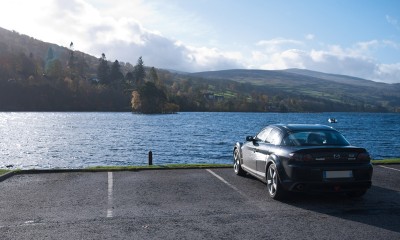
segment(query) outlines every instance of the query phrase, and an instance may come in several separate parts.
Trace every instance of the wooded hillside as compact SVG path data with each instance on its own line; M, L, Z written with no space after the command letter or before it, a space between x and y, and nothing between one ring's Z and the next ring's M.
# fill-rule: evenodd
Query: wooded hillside
M145 60L138 56L136 65L116 61L108 61L105 52L96 57L74 50L72 41L67 48L37 40L28 36L0 28L0 111L135 111L147 113L186 111L271 111L288 112L345 111L400 112L400 84L385 84L347 76L328 74L296 69L280 71L250 70L231 70L196 73L182 73L145 66Z

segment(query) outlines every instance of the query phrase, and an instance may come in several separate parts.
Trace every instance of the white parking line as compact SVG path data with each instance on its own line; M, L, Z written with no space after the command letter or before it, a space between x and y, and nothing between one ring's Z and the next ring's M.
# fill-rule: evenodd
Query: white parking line
M262 201L255 201L250 198L246 194L239 190L239 189L228 182L223 178L217 174L213 171L209 169L206 169L206 170L218 179L228 186L234 190L247 200L252 206L257 206L260 210L265 211L267 211L267 209L263 203Z
M220 176L211 170L210 169L206 169L206 170L217 178L224 183L237 192L241 195L247 198L246 195L237 188L228 182Z
M400 171L399 169L392 168L381 165L379 165L380 167L393 170L396 171Z
M112 172L108 172L108 197L107 214L107 218L109 218L113 217L113 174Z

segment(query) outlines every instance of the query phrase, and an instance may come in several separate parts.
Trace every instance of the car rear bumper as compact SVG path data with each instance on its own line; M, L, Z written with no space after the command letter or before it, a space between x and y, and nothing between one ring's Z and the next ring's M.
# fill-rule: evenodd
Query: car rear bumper
M350 192L362 190L365 190L371 187L371 181L366 181L364 182L310 182L298 182L292 183L286 186L286 187L289 191L298 192Z
M288 165L284 167L281 179L282 186L287 190L301 192L345 192L369 189L373 183L371 181L373 169L372 165L368 163L369 164L362 164L332 165Z

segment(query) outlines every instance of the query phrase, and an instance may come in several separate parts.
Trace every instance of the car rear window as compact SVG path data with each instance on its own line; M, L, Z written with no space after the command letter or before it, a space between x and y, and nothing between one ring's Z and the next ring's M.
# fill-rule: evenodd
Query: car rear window
M348 141L338 132L334 131L301 131L297 132L293 132L285 137L282 143L283 145L292 146L323 146L327 145L342 146L346 146L350 145Z

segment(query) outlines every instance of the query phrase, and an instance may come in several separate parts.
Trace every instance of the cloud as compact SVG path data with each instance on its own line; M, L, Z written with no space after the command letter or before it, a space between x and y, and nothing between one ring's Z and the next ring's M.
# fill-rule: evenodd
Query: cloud
M234 52L223 52L215 48L201 47L193 47L173 39L168 38L156 31L152 31L142 26L140 22L133 18L107 16L106 18L102 17L96 10L86 5L84 1L78 0L74 0L82 4L83 11L75 11L75 19L84 19L88 11L94 20L86 24L87 33L84 40L92 43L87 50L98 55L104 52L109 59L114 59L135 64L140 55L144 59L145 65L191 72L244 67L239 63L240 53Z
M328 46L324 49L313 49L309 50L292 48L283 50L276 48L274 53L270 51L271 47L267 50L253 51L252 56L253 62L248 65L251 68L256 68L269 69L273 70L293 68L307 69L329 73L348 75L363 78L380 82L394 83L399 82L400 76L400 63L390 64L384 64L379 62L374 58L370 56L371 51L380 47L387 47L398 48L398 45L389 41L383 41L371 40L373 41L355 43L352 48L344 48L338 45L334 45Z
M400 63L396 63L394 64L379 64L375 70L374 75L377 79L374 80L378 80L379 79L384 80L384 82L399 83L400 75Z
M300 41L295 40L291 39L279 38L273 38L275 39L266 40L262 40L256 43L256 46L262 47L267 52L276 52L288 47L289 46L299 45L303 45L304 44Z
M240 47L241 51L237 50L226 50L215 46L209 47L201 43L206 41L200 41L197 45L172 38L181 34L202 34L209 31L208 26L198 24L199 19L190 14L184 15L181 9L172 8L167 11L178 13L168 17L168 22L163 14L166 10L154 5L158 3L140 0L116 0L112 2L93 0L53 0L31 1L15 0L9 2L6 8L0 9L0 22L4 23L3 27L23 33L45 41L67 46L72 41L76 50L83 51L98 57L104 52L110 61L117 60L134 64L141 55L146 66L192 72L238 68L271 69L301 68L330 73L344 74L384 82L399 82L400 76L400 63L382 63L372 56L379 50L394 51L400 51L400 44L396 42L387 40L375 40L359 42L350 47L320 43L315 43L315 34L308 34L302 37L304 41L279 37L261 40L252 45ZM387 22L399 29L398 19L386 15ZM162 32L169 27L173 26L174 31ZM181 23L187 27L179 28L178 23ZM165 28L157 28L161 24Z
M314 40L315 36L316 35L310 34L308 34L304 37L308 40Z
M104 1L90 0L44 0L37 3L16 0L8 5L8 10L12 9L13 14L5 15L7 11L0 10L0 19L2 23L18 14L21 21L14 21L10 29L16 28L20 32L48 42L55 43L67 47L73 41L75 50L86 52L95 56L105 53L109 60L117 60L134 64L141 55L146 65L161 68L174 69L184 71L200 71L235 68L241 68L245 66L239 63L242 54L234 51L222 51L216 48L201 46L195 47L171 38L163 36L159 31L146 28L137 19L155 19L160 9L150 7L146 1L136 0L118 0L112 4ZM23 5L30 10L25 12L18 8ZM33 17L29 22L23 15ZM42 14L29 14L38 12ZM170 11L179 11L173 9Z
M171 69L191 72L217 70L223 69L242 68L244 67L239 61L241 54L236 52L222 52L215 48L211 48L203 47L199 48L187 46L179 42L171 40L160 35L144 32L140 38L144 41L141 43L129 42L115 42L112 44L100 44L92 46L100 51L100 49L107 49L107 56L121 60L127 59L130 62L134 64L139 56L142 56L146 66L154 66L158 68Z
M398 30L400 30L400 26L399 21L395 18L391 16L387 15L386 14L386 18L387 22L393 26Z
M400 50L400 43L398 43L388 40L383 40L382 42L384 46L397 50Z

